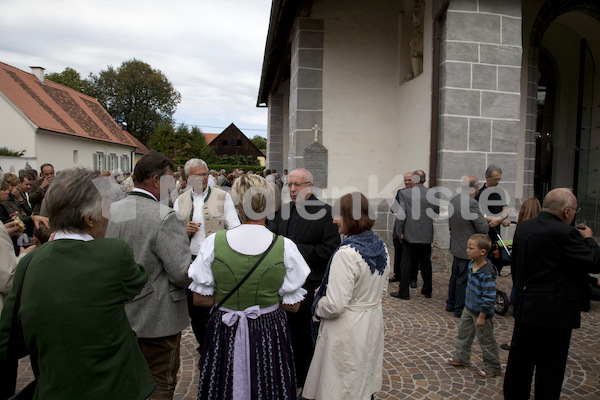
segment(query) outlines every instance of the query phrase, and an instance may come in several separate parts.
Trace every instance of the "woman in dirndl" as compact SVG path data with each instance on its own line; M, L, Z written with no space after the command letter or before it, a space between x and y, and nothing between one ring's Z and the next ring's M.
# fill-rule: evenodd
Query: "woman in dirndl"
M198 399L230 399L275 400L296 398L296 383L290 332L285 311L296 312L307 291L302 287L310 271L296 245L290 240L281 236L276 236L264 226L266 216L273 204L273 188L259 175L243 175L235 181L231 193L242 225L233 229L212 234L203 243L198 256L190 267L189 274L193 281L189 288L194 292L194 303L198 306L210 307L216 305L209 320L202 350ZM247 274L247 279L230 297L223 302L227 296ZM266 255L253 272L249 273L266 251Z

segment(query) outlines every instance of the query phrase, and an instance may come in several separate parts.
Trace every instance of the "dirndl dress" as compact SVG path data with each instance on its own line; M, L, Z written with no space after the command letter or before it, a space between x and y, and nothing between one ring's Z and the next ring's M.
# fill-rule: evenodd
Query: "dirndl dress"
M296 400L296 381L291 336L286 314L280 305L279 290L286 274L284 263L284 238L279 236L271 251L244 283L218 310L214 310L209 320L202 348L198 400L244 399L249 400ZM215 281L215 302L219 303L260 258L261 254L249 256L234 251L227 242L224 230L215 234L214 259L211 268Z

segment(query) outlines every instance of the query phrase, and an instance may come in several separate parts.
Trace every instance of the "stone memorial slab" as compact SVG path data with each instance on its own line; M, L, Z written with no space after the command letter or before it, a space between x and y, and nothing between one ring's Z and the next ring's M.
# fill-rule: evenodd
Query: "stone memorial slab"
M327 187L328 159L328 150L323 145L318 142L318 136L319 128L317 124L313 129L315 132L315 141L310 145L304 149L304 160L305 168L311 172L313 176L313 182L314 186L321 188Z

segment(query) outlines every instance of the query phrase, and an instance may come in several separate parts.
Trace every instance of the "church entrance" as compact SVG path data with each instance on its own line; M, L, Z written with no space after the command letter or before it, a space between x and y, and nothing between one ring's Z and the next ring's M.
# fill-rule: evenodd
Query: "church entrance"
M578 199L578 203L582 210L576 218L585 220L595 233L600 227L598 221L600 217L600 76L597 65L600 59L600 20L580 11L570 11L556 17L548 26L543 35L538 52L537 113L536 124L536 146L534 180L534 194L541 200L549 190L558 187L572 188Z

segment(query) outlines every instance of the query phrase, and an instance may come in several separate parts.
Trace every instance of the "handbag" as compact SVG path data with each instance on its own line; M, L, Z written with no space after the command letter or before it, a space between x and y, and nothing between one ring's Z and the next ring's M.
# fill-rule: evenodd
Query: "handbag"
M7 372L6 378L8 386L2 390L1 396L6 399L8 395L8 400L32 400L38 381L38 376L19 392L15 394L16 379L18 366L17 348L17 337L20 324L18 317L22 290L25 276L29 265L35 254L34 251L25 266L17 290L11 325L7 351L6 366Z
M227 295L215 306L211 309L210 314L211 315L213 314L214 310L218 310L243 284L250 276L260 264L271 250L277 240L277 235L275 235L271 243L267 249L262 255L256 263L249 271Z

